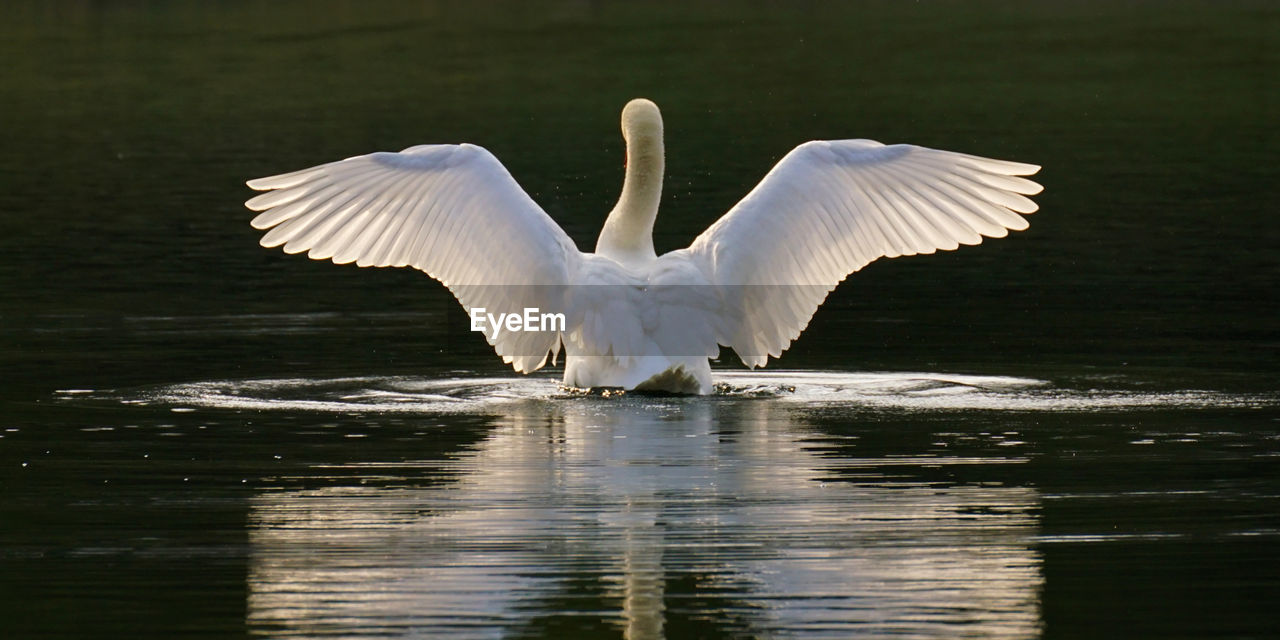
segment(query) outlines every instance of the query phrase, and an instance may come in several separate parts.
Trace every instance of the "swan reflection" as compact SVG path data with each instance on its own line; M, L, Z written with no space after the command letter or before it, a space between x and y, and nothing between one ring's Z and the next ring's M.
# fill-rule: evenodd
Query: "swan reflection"
M251 505L248 617L253 631L273 637L337 634L347 637L556 635L556 630L600 625L627 638L660 638L666 634L945 637L1026 637L1040 630L1041 561L1032 547L1039 496L1029 487L934 484L890 477L911 459L824 455L793 409L770 401L651 400L628 397L545 400L510 405L483 440L445 460L345 465L373 482L366 485L264 492ZM929 457L929 466L976 461ZM982 459L981 464L1020 460Z

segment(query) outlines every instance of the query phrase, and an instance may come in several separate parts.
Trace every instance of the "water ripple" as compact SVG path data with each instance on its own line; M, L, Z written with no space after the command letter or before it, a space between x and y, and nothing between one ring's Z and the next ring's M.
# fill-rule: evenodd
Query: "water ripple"
M1146 391L1097 388L1071 388L1032 378L913 372L859 373L762 371L717 373L716 391L711 400L759 398L818 406L839 405L880 409L922 411L986 410L991 411L1105 411L1171 408L1251 408L1275 406L1280 403L1277 394L1236 394L1206 390ZM227 409L326 412L449 413L481 411L516 401L569 399L583 394L561 387L555 377L544 375L523 377L461 377L439 378L395 377L300 378L206 381L168 385L122 393L75 389L60 390L58 397L65 400L93 398L175 406L177 411L192 407Z
M834 460L811 447L807 432L770 413L767 402L688 403L677 420L621 402L511 404L478 444L444 460L354 462L340 466L363 477L400 476L398 484L266 490L251 500L248 620L254 630L277 637L322 635L332 628L351 636L500 637L534 629L539 611L600 621L630 638L658 638L693 615L731 635L846 637L852 633L947 638L957 631L993 638L1034 636L1040 627L1041 560L1034 546L1040 497L1034 487L947 485L903 480L833 481L846 470L890 470L920 461L898 457ZM933 456L929 464L1024 463L1023 459ZM736 425L733 439L718 437L725 424Z

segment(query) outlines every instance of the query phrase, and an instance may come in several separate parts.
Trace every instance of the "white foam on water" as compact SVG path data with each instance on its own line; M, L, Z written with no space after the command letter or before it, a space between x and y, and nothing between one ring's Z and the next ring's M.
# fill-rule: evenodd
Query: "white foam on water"
M354 377L350 378L318 379L301 378L213 381L178 384L156 389L145 395L147 402L220 409L294 411L343 413L366 412L418 414L471 412L495 405L558 394L560 387L555 380L548 378L458 378L434 379L399 377Z
M717 373L715 394L705 399L691 398L687 401L759 398L791 404L861 407L890 410L931 411L981 410L992 411L1107 411L1170 408L1263 407L1280 405L1277 394L1234 394L1203 390L1156 392L1113 389L1072 389L1034 378L918 372L856 372L754 371ZM553 376L416 378L417 377L371 377L220 380L175 384L128 392L99 392L89 397L131 404L146 404L190 408L348 413L359 412L422 414L475 412L526 400L570 400L584 393L563 388ZM81 390L68 390L57 394L68 402L87 398Z
M976 410L1011 411L1092 411L1166 408L1254 407L1275 406L1280 399L1275 395L1245 395L1203 390L1188 390L1157 392L1110 389L1077 389L1058 387L1047 381L1029 378L933 373L859 373L778 372L767 375L768 384L795 391L778 397L784 401L820 404L849 404L879 408L930 411ZM760 384L754 373L720 375L720 381L729 385Z

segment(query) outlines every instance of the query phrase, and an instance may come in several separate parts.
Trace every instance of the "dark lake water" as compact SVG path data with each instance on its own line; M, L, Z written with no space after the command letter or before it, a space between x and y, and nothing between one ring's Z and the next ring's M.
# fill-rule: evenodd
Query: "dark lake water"
M806 3L491 4L323 2L170 3L14 2L0 9L0 253L0 635L7 637L612 637L639 638L1271 637L1280 632L1280 370L1277 81L1280 10L1272 3ZM803 140L865 137L1038 163L1045 188L1028 231L949 254L876 262L838 287L793 348L766 370L748 372L725 350L713 397L587 396L559 389L557 369L522 378L502 366L443 288L417 272L333 266L258 248L242 181L358 154L435 142L472 142L490 149L582 248L590 248L621 184L620 106L637 95L655 99L667 120L667 187L655 234L659 252L683 246L749 190L779 157Z

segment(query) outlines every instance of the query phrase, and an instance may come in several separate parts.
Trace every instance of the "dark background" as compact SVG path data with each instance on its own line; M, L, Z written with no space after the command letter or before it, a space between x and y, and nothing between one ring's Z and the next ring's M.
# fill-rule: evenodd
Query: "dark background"
M874 263L838 289L782 363L786 367L1001 369L1033 374L1059 367L1160 367L1247 378L1276 371L1277 199L1276 10L1270 3L803 3L488 4L473 9L442 3L13 3L4 8L0 172L1 311L11 346L2 355L28 392L49 388L41 378L59 367L57 385L94 385L100 373L170 380L177 348L191 377L216 375L230 364L264 372L302 365L286 344L219 339L225 360L184 338L129 353L113 348L128 340L150 341L171 324L223 316L268 314L333 313L332 323L370 328L370 354L352 368L414 372L439 361L441 346L472 361L487 351L442 287L411 271L340 268L257 248L242 181L372 151L436 142L473 142L491 149L582 248L589 249L620 188L622 146L617 123L620 106L634 96L652 97L665 111L669 173L655 237L659 251L682 247L747 192L784 153L807 139L862 137L910 143L1041 164L1044 190L1029 231L954 253ZM67 334L48 339L33 330L68 325L95 333L90 363L63 363Z

